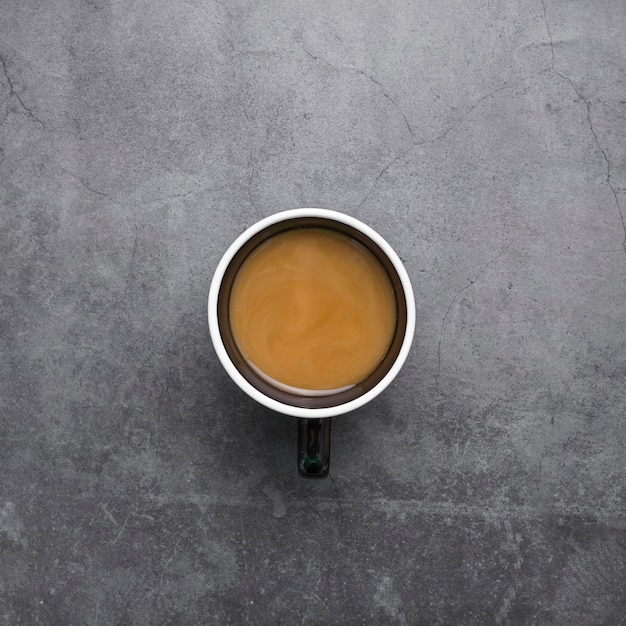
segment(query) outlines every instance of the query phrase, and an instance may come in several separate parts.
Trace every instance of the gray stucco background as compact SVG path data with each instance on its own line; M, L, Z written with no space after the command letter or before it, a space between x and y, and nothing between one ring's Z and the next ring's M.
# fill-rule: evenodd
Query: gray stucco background
M0 624L625 624L626 620L626 48L626 5L623 0L298 1L0 0L0 340ZM213 353L206 322L206 298L213 269L228 245L245 227L278 210L310 206L341 210L373 226L396 248L411 276L418 305L414 351L394 384L365 409L334 419L331 477L320 481L300 479L296 471L296 422L255 405L226 376Z

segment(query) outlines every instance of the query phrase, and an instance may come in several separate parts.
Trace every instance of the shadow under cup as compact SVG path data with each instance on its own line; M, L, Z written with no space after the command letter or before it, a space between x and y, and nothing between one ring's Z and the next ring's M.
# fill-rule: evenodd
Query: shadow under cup
M209 297L209 325L212 314L218 318L213 320L212 336L217 325L219 337L212 337L223 364L235 382L257 401L284 414L299 417L298 460L300 473L307 476L324 476L328 473L330 454L330 416L348 412L375 397L390 381L390 371L397 370L406 356L407 344L412 339L414 320L414 307L412 291L408 295L402 279L395 264L402 266L398 258L394 263L379 244L359 228L369 229L355 220L356 226L323 215L301 215L275 221L246 238L235 251L223 272L219 285L212 284L211 288L216 294L213 299L213 313ZM252 251L272 237L290 229L319 228L329 229L354 239L370 251L384 267L394 291L397 315L393 338L386 354L375 368L362 380L349 388L323 395L304 395L274 386L251 367L239 350L230 323L230 296L237 273ZM321 214L333 212L318 210ZM219 279L217 272L213 282Z

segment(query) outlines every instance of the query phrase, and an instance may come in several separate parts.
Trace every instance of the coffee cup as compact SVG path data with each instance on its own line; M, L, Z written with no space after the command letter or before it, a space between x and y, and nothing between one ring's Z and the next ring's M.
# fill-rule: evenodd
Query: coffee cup
M415 327L415 302L409 277L399 257L383 237L372 228L351 216L337 211L317 208L299 208L272 214L248 228L230 245L217 265L210 287L208 301L209 331L216 354L231 379L251 398L271 410L298 419L298 469L303 476L326 476L329 470L331 418L359 409L380 394L398 374L410 351Z

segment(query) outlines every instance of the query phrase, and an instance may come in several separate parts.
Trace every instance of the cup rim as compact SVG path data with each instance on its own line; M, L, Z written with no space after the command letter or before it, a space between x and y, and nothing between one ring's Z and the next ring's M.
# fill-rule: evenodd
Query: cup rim
M414 295L408 274L401 260L388 242L374 229L357 219L340 211L318 208L298 208L278 212L264 218L249 227L236 238L223 255L216 268L210 286L208 300L208 317L209 331L215 351L222 365L231 378L245 393L265 407L283 414L300 418L325 418L347 413L359 408L378 396L394 379L404 364L411 348L414 335L416 314ZM270 226L297 218L322 218L341 223L358 230L380 247L394 267L403 289L406 306L406 325L401 346L395 361L379 382L356 398L344 403L331 406L313 408L296 406L279 401L261 392L244 377L232 361L224 343L219 326L218 309L218 302L221 285L229 265L241 247L253 237Z

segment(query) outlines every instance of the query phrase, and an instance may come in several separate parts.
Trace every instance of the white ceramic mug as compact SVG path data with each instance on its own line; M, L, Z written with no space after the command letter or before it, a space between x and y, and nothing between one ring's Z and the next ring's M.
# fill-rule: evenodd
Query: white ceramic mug
M410 351L415 327L415 301L409 277L399 257L383 237L370 227L349 215L335 211L317 208L302 208L279 212L261 220L243 232L226 251L215 270L208 297L208 320L210 333L215 350L224 368L235 383L253 399L276 412L299 418L298 461L300 473L309 476L324 476L328 473L330 456L330 418L359 408L380 394L398 374ZM229 298L234 279L243 262L256 247L274 235L295 228L328 228L353 238L373 253L385 268L394 290L397 314L395 334L388 352L376 369L359 384L333 394L305 396L274 387L252 369L238 350L229 322Z

